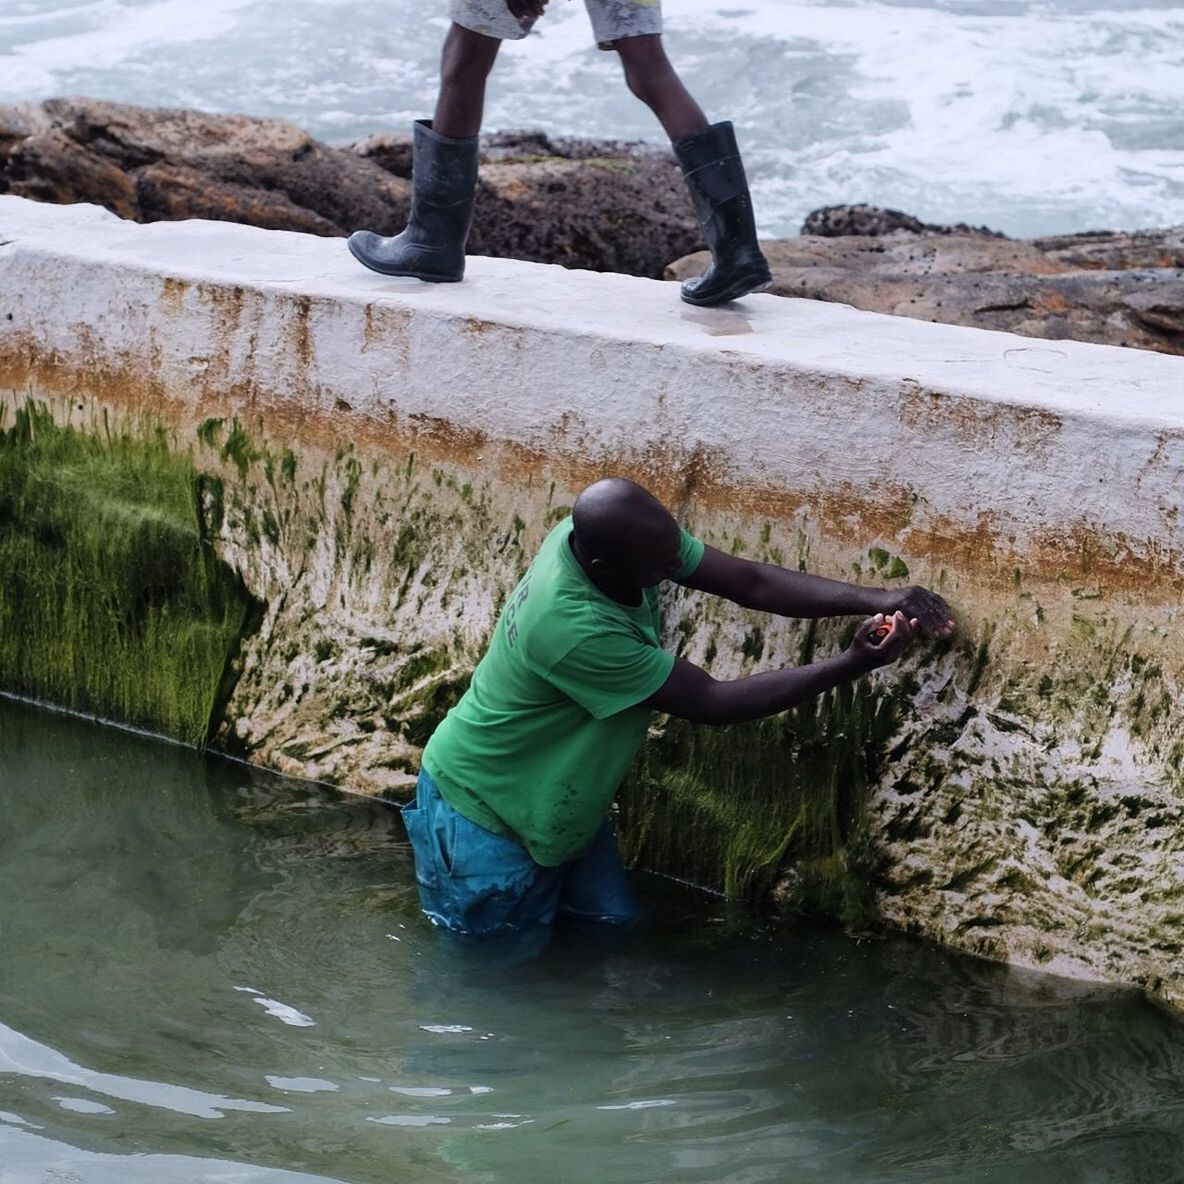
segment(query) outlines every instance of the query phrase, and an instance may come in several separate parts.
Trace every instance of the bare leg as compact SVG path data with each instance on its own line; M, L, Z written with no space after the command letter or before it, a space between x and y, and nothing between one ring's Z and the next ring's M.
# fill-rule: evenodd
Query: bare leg
M773 279L758 242L748 185L730 121L709 125L701 108L685 88L665 54L660 35L641 35L617 40L615 47L620 55L629 89L652 109L670 138L713 261L702 277L684 282L680 294L687 303L706 306L720 304L769 287Z
M666 55L660 34L647 34L618 39L614 45L621 58L628 87L633 94L651 108L672 141L705 129L708 125L705 114L683 84Z
M499 39L480 34L453 23L444 41L441 65L441 84L432 125L433 130L441 135L458 139L477 135L482 122L486 82L502 43Z
M458 282L464 277L466 245L472 222L478 173L478 134L482 119L486 80L500 48L500 40L472 32L453 23L446 37L442 55L440 92L433 121L417 120L414 127L413 168L410 217L403 232L385 237L368 230L357 230L348 239L348 248L356 259L371 270L387 275L413 277L430 282Z

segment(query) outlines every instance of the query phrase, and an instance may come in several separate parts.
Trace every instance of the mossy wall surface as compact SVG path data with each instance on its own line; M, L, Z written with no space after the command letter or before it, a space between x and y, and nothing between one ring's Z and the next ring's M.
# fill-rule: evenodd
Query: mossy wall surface
M0 688L160 732L202 746L219 721L234 652L249 630L253 604L240 578L214 551L202 512L202 482L188 456L175 450L165 429L137 433L124 429L87 432L57 426L45 408L33 402L0 410Z

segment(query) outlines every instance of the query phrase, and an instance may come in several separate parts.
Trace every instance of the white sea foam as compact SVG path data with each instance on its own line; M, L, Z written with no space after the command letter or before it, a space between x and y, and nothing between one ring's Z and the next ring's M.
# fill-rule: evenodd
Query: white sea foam
M732 117L739 127L764 233L794 233L804 214L819 205L862 200L906 209L929 220L985 222L1014 234L1184 223L1184 8L1160 0L1092 8L1096 0L734 0L666 0L670 54L712 118ZM372 0L102 0L70 6L59 0L15 0L0 17L0 101L81 92L134 101L288 116L325 139L349 139L431 113L444 17L443 1ZM651 115L624 90L617 56L595 50L582 4L554 0L534 35L505 49L490 84L486 127L540 127L552 133L663 140Z
M14 15L0 16L0 47L12 55L4 59L4 93L16 97L52 90L57 76L81 65L90 71L114 70L139 53L215 39L234 29L236 14L257 4L259 0L203 0L199 5L187 0L166 0L134 5L115 0L103 0L79 7L54 4L23 4ZM48 35L29 37L41 27Z

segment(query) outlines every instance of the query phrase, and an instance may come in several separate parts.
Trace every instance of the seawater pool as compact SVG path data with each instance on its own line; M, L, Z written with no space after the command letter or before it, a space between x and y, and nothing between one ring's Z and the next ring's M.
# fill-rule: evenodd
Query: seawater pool
M1074 984L965 959L904 938L865 940L796 925L777 928L715 900L644 877L639 882L654 919L642 935L606 945L562 936L538 962L514 968L459 954L418 918L408 846L392 808L260 774L175 747L0 700L0 1183L345 1182L713 1182L1163 1184L1184 1179L1184 1025L1131 993Z

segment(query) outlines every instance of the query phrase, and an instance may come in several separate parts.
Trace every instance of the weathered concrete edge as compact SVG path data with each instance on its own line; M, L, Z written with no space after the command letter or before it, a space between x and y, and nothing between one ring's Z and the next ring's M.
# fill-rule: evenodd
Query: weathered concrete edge
M1114 562L1145 562L1176 585L1184 571L1181 474L1184 469L1184 366L1172 357L1069 342L1038 343L1006 334L893 318L815 302L756 296L728 309L696 310L680 304L670 284L503 260L471 258L465 284L436 286L381 277L359 269L335 241L220 223L131 224L94 207L57 207L0 196L0 355L75 353L83 341L115 371L141 362L148 333L156 388L205 407L264 406L289 418L371 421L380 437L395 419L419 426L443 420L480 441L501 439L538 454L572 451L589 456L686 456L702 495L742 490L747 505L805 498L833 508L835 518L858 513L873 533L910 533L913 553L934 553L959 536L998 551L1001 566L1018 556L1053 566L1092 546L1085 535L1121 540Z

